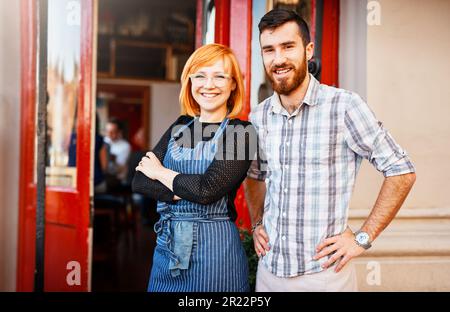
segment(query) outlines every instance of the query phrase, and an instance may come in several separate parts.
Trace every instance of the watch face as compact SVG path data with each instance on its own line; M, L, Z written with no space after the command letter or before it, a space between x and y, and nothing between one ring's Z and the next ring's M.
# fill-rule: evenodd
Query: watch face
M369 240L369 235L367 233L363 232L357 234L356 239L358 242L359 243L363 245L367 244Z

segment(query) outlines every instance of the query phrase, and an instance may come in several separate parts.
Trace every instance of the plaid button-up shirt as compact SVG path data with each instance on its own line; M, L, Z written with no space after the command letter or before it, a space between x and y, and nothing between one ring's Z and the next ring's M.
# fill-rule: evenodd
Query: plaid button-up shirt
M250 118L257 131L260 150L260 158L253 162L248 172L248 177L265 181L266 187L263 222L269 237L270 250L262 259L263 264L274 274L280 277L290 277L322 271L321 265L327 261L326 257L316 261L312 259L318 244L325 238L342 233L347 226L349 204L356 176L363 158L368 159L371 164L386 177L414 172L414 167L407 155L377 119L366 103L355 93L321 84L310 74L311 79L303 103L290 115L281 105L279 96L275 93L252 110Z

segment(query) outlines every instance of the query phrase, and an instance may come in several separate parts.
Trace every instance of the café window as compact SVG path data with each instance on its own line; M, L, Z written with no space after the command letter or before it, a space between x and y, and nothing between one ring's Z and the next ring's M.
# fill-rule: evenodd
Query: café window
M79 97L80 73L81 19L81 0L48 0L48 28L47 57L48 61L47 74L47 111L46 182L48 186L52 186L76 188L77 120L76 116Z

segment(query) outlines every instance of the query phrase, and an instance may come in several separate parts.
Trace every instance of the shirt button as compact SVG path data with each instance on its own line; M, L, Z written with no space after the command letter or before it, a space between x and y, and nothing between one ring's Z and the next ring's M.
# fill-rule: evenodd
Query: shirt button
M286 213L284 211L282 215L284 216L282 217L286 217Z
M289 169L289 165L285 165L285 169Z
M289 124L292 124L292 119L289 119L288 123L289 121Z
M283 235L282 238L283 242L284 241L286 240L286 236Z
M287 141L286 146L290 146L290 143L288 142Z
M288 191L288 189L286 187L284 190L284 193L287 193Z

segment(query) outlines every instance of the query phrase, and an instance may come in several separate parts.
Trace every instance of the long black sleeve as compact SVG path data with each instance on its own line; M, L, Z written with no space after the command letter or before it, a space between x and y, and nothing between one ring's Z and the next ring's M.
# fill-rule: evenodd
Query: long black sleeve
M229 193L234 194L241 183L245 178L251 162L256 152L256 132L253 126L248 122L237 120L233 120L235 126L239 125L243 127L231 127L231 131L226 131L223 141L218 150L214 159L204 174L180 174L175 177L173 183L173 189L175 194L183 199L202 204L206 204L213 203ZM244 132L241 132L244 127Z
M138 193L145 195L156 200L165 202L169 202L173 201L174 193L168 188L160 182L156 180L152 180L139 171L136 171L132 183L132 191ZM185 121L185 116L181 116L168 128L160 140L152 151L160 161L162 163L164 159L167 149L168 143L171 137L172 128L176 125L180 123Z

